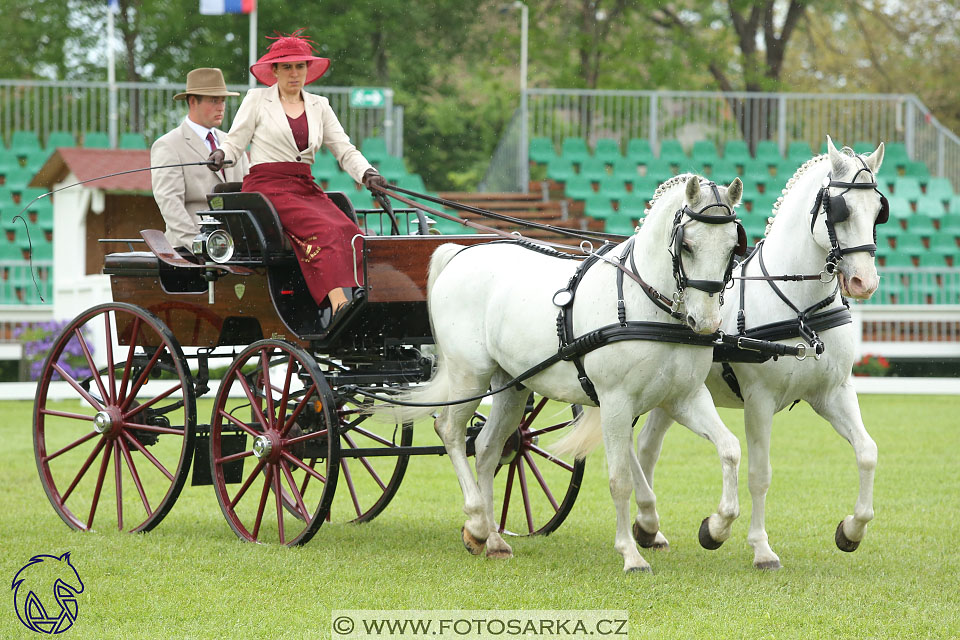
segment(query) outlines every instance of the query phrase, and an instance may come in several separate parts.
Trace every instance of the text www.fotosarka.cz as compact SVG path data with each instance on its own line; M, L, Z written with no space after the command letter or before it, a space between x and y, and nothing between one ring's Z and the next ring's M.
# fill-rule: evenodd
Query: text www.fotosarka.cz
M497 638L534 637L576 639L607 637L628 637L629 629L628 612L623 610L596 610L584 611L562 610L504 611L482 610L401 610L397 611L359 610L333 610L331 617L331 637L335 640L354 640L391 637L416 638Z

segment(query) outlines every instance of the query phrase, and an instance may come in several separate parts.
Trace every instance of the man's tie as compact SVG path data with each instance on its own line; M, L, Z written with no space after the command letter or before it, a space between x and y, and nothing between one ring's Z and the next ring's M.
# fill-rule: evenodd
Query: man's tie
M215 139L213 135L212 131L208 131L206 139L209 144L212 152L218 149ZM226 181L225 170L222 168L220 172L225 182Z

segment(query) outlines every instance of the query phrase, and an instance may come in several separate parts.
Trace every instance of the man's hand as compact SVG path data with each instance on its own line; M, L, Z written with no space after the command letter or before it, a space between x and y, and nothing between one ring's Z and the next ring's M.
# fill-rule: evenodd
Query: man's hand
M208 156L208 168L214 172L219 171L223 168L225 159L225 152L221 149L217 149Z
M382 189L387 187L387 182L384 177L379 174L376 169L370 168L363 174L362 181L366 188L376 195L377 191L374 190L375 187Z

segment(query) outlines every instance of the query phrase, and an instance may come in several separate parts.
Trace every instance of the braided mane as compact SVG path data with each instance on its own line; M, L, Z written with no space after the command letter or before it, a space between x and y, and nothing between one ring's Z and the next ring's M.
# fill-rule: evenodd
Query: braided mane
M787 182L780 195L773 205L772 214L768 219L764 234L765 238L769 233L772 225L785 196L804 174L815 165L819 164L825 159L829 157L827 153L814 157L808 160L796 170L792 177Z
M659 198L667 191L681 182L685 183L690 177L693 177L697 174L688 173L684 173L673 176L659 185L651 198L648 202L650 209ZM645 219L645 217L640 220L640 225L642 225Z

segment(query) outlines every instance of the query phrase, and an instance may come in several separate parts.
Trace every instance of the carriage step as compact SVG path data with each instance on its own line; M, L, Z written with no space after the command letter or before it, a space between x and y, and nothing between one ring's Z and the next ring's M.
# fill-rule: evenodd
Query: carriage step
M213 485L210 461L210 435L197 435L195 439L195 447L193 465L193 474L191 484L196 486ZM246 434L221 434L222 452L224 456L242 452L246 449ZM239 484L242 480L244 458L242 458L224 465L225 484Z

